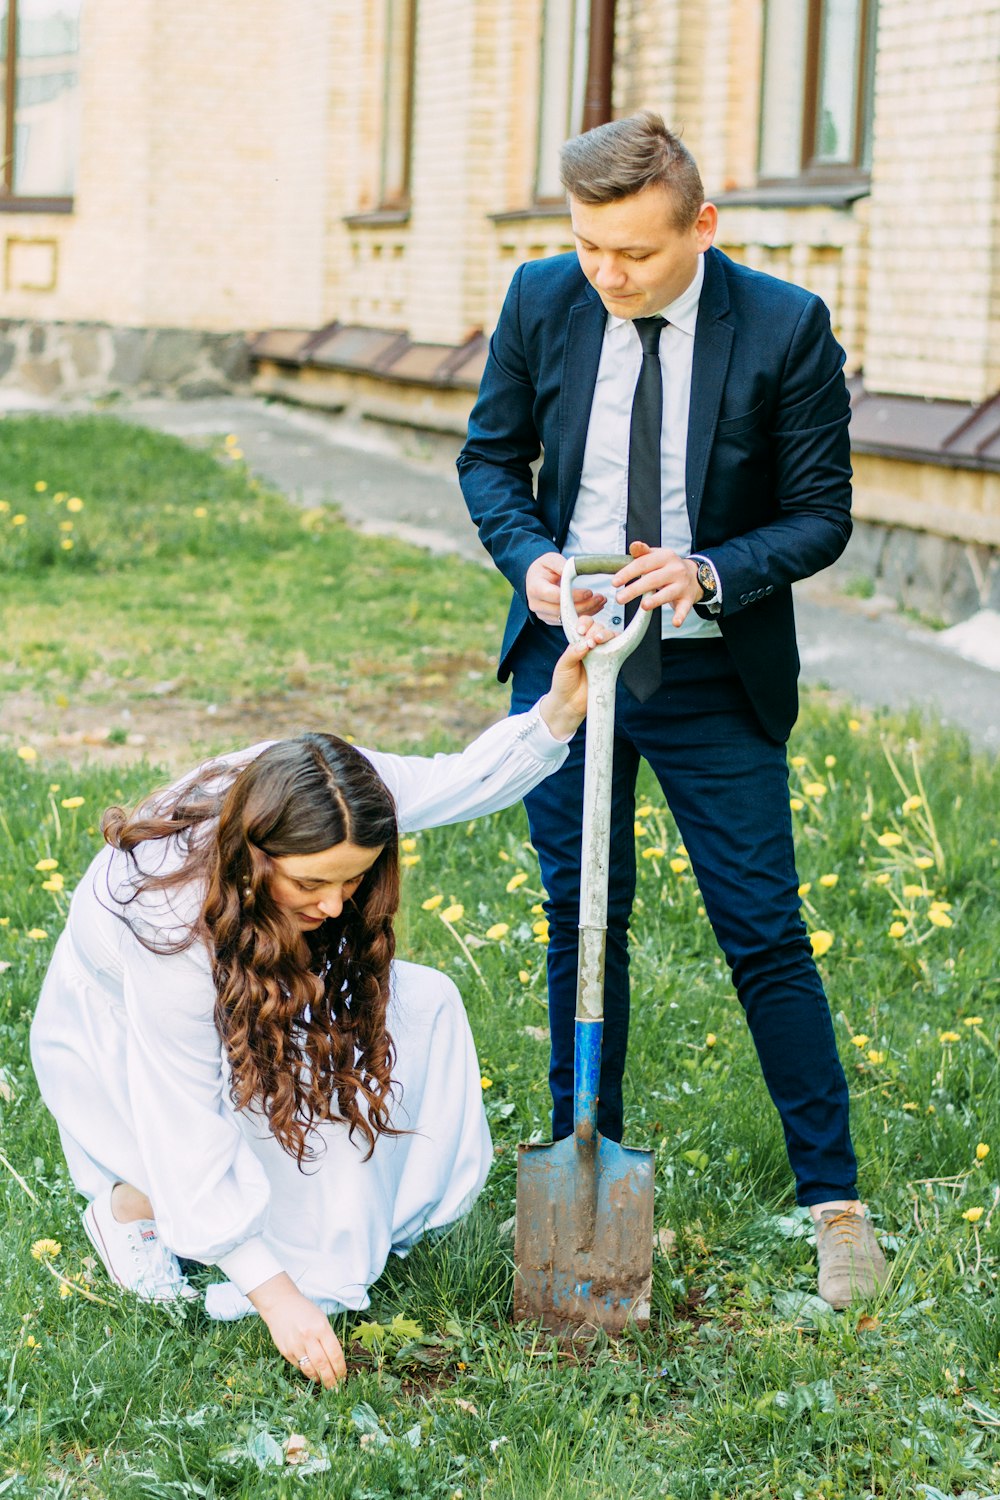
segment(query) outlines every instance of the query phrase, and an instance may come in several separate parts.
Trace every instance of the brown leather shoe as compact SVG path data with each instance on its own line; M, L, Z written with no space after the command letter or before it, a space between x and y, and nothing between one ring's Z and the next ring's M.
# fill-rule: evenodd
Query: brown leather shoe
M819 1296L836 1309L846 1308L852 1301L862 1300L873 1295L888 1277L888 1265L877 1244L871 1224L867 1217L852 1210L826 1209L816 1223Z

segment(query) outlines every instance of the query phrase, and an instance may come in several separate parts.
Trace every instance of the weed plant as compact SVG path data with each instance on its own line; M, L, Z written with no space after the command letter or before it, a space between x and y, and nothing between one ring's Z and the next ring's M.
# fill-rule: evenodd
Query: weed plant
M650 1329L576 1348L510 1323L516 1143L547 1138L544 893L521 809L407 839L400 952L450 973L466 998L497 1157L474 1213L386 1268L367 1311L338 1320L352 1375L338 1391L320 1394L278 1358L259 1319L215 1325L199 1307L151 1308L114 1292L90 1254L52 1120L39 1099L26 1051L30 1015L73 888L97 846L99 811L163 780L162 767L58 764L24 741L0 750L0 1496L169 1500L279 1497L564 1500L667 1496L677 1500L993 1496L1000 1490L1000 1211L997 1055L1000 1033L995 901L1000 850L994 770L956 737L920 723L859 716L816 697L808 702L790 748L803 910L828 990L849 1082L863 1190L894 1269L889 1287L874 1301L835 1315L816 1299L812 1237L794 1201L778 1125L673 822L653 781L641 782L626 1143L655 1149L657 1248ZM306 563L352 577L351 597L369 600L363 631L342 648L337 671L356 671L352 650L391 673L407 671L407 631L435 641L441 610L425 593L428 560L406 547L379 544L376 572L416 602L405 636L358 560L372 551L324 515L312 523L251 483L235 459L195 453L112 423L3 423L3 437L34 432L24 471L50 475L30 524L50 526L55 491L84 498L90 542L77 561L19 537L5 564L25 619L9 675L14 684L41 671L40 638L60 639L53 679L64 684L71 648L82 666L111 641L127 671L131 622L159 598L161 641L148 633L149 671L168 674L192 641L181 578L197 577L198 637L228 640L233 596L268 601L250 649L275 662L287 637L280 603ZM449 588L481 601L448 624L450 644L470 651L499 626L503 603L479 570L448 562ZM13 478L10 442L0 492L27 514L33 491ZM260 666L233 657L224 679L250 691ZM81 485L85 452L101 453L107 489ZM169 539L159 523L166 504L186 507ZM203 503L216 516L210 545L193 510Z

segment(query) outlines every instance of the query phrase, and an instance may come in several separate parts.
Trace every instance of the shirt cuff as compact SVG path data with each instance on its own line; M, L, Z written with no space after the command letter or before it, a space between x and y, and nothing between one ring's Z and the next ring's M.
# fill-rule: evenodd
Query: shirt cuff
M520 719L521 722L516 734L517 740L521 742L540 760L553 762L554 767L560 763L567 746L573 738L573 733L565 739L561 739L554 735L541 717L539 702L523 714L511 716L514 721Z
M217 1259L216 1264L223 1273L245 1296L264 1282L283 1272L284 1268L266 1245L262 1237L257 1236L244 1242Z

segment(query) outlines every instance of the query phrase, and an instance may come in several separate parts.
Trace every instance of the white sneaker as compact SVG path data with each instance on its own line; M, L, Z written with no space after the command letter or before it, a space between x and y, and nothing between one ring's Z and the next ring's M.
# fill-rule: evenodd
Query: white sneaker
M87 1206L83 1214L85 1231L113 1281L148 1302L160 1302L197 1298L199 1294L184 1277L177 1258L162 1242L155 1222L149 1218L123 1223L116 1220L111 1209L111 1189L107 1189Z

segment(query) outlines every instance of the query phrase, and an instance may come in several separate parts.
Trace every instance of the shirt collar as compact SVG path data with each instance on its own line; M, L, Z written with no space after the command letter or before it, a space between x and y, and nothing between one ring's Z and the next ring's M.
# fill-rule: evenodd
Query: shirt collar
M676 299L666 306L658 310L659 314L673 326L692 336L695 332L700 298L704 280L704 254L699 254L696 271L691 283ZM623 319L608 313L608 329L614 329L633 320Z

